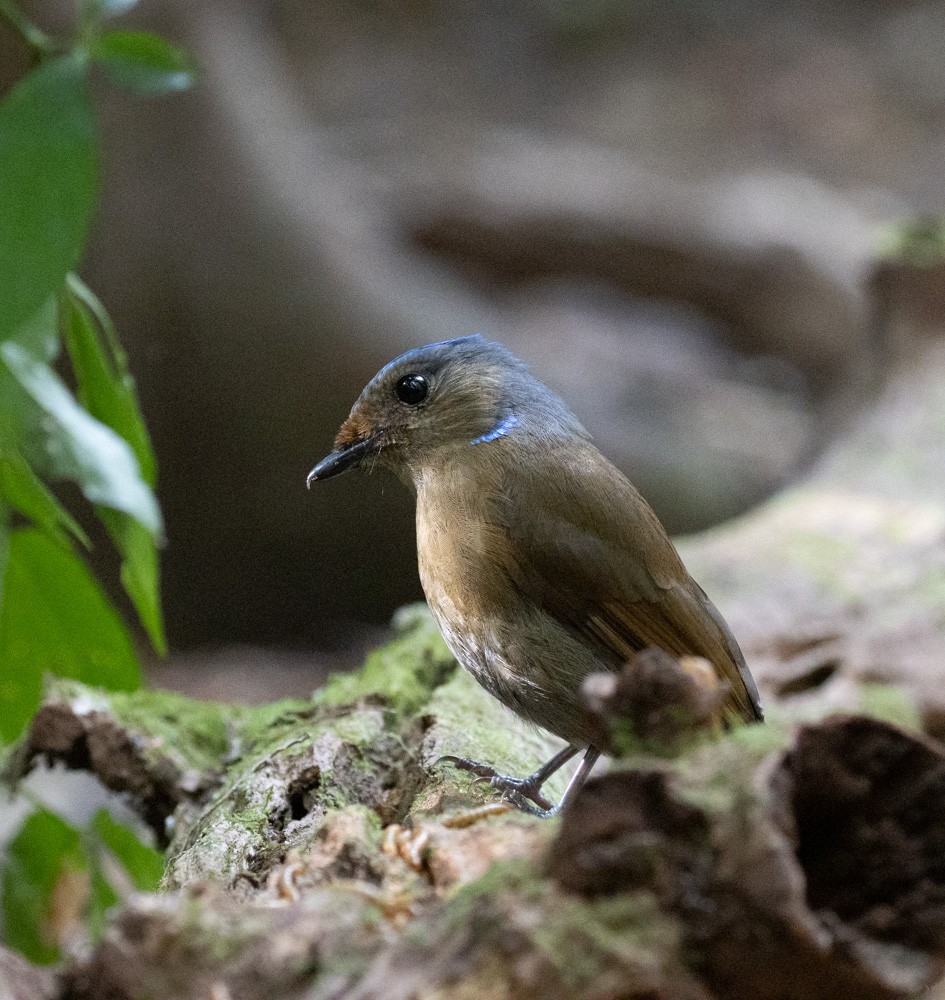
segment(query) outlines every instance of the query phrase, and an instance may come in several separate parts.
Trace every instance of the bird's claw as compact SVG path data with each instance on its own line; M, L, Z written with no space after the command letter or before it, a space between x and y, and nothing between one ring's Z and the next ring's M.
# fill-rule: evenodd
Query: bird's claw
M505 792L504 800L520 811L530 815L542 818L552 818L560 814L560 805L552 805L548 800L541 797L548 806L541 806L515 790Z
M504 799L517 808L529 814L544 816L553 815L553 804L540 791L541 786L534 780L535 776L520 779L502 774L489 766L473 760L452 755L446 755L439 758L437 763L447 762L460 769L472 774L478 779L485 782L502 793Z

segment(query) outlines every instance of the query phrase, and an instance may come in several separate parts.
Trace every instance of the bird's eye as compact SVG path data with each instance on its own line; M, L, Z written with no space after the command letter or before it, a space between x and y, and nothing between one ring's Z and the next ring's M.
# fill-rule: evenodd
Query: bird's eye
M424 376L416 373L411 373L398 380L395 387L395 394L400 401L408 405L418 405L428 396L429 386L427 380Z

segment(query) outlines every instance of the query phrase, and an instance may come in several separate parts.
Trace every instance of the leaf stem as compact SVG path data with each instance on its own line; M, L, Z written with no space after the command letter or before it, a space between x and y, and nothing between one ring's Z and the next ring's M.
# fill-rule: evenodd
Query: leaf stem
M24 39L38 57L45 56L56 50L56 43L51 37L29 21L12 0L0 0L0 16L4 17Z

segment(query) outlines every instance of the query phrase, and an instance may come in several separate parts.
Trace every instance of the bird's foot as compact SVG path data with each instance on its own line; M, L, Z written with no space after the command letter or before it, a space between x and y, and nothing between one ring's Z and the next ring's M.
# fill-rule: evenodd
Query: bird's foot
M452 755L444 755L436 763L447 762L460 769L468 772L501 792L506 801L522 811L533 815L548 816L557 814L554 806L540 791L544 776L540 772L521 779L502 774L489 766L473 760Z

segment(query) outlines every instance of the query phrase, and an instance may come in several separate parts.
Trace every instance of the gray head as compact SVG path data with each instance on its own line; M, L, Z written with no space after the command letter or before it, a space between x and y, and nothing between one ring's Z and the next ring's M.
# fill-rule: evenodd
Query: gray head
M370 458L404 475L430 461L440 450L485 446L505 436L586 436L586 432L561 400L528 372L526 365L501 344L487 341L477 335L436 343L407 352L385 366L365 387L335 439L333 452L313 469L307 484L347 471Z

